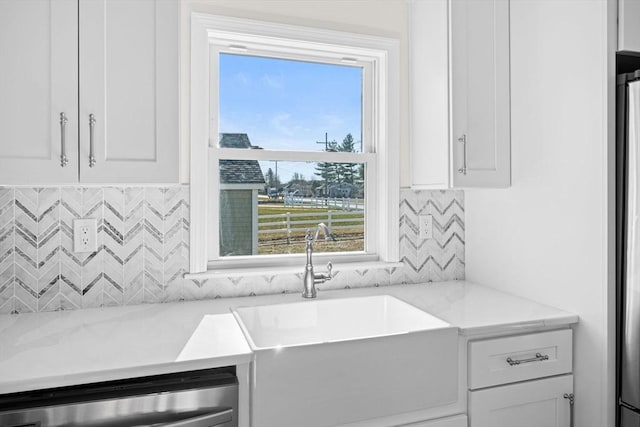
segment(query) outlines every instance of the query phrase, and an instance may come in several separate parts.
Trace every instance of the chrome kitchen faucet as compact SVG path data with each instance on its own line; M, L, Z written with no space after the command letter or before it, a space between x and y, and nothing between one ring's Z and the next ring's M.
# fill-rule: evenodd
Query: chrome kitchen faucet
M328 228L324 223L319 223L316 228L313 238L309 229L305 237L306 247L306 263L303 282L303 289L302 296L305 298L315 298L317 295L315 285L332 279L332 264L330 261L327 265L327 273L314 273L312 260L313 248L313 244L317 239L320 231L322 231L326 240L335 240Z

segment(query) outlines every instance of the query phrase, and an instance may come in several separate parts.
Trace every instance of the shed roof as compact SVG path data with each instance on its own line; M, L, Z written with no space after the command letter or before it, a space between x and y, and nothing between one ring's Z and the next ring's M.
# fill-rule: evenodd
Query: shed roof
M258 161L254 160L220 160L220 180L221 184L265 184L265 179ZM250 142L247 134L243 133L221 133L219 144L220 148L236 148L257 149Z

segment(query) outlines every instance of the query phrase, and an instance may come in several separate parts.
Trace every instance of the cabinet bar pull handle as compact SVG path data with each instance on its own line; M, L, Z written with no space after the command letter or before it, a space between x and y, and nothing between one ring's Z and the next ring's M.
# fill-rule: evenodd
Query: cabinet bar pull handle
M562 397L569 400L570 408L570 427L574 427L574 421L573 423L574 417L574 408L575 398L573 393L565 393Z
M60 163L61 167L64 167L69 163L66 154L66 124L68 120L65 113L61 111L60 115L61 137L61 148Z
M539 353L536 353L535 357L527 359L522 359L518 360L518 359L515 360L510 357L507 358L506 361L510 366L519 365L525 363L535 362L547 360L549 359L549 355L543 355Z
M89 117L90 139L89 165L89 167L94 167L96 163L96 161L94 153L94 132L95 122L96 122L94 114L90 114Z
M458 173L465 175L467 174L467 147L466 134L464 134L456 140L462 144L463 150L463 160L462 167L458 169Z

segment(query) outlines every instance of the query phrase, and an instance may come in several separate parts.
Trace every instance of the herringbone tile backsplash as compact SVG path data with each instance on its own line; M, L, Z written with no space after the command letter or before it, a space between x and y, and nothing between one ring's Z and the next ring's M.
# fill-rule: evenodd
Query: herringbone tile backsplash
M300 291L302 273L219 278L200 281L182 279L188 267L189 235L189 186L163 187L0 187L0 313L18 313L226 297ZM400 200L400 255L405 267L399 268L336 271L335 279L322 285L320 289L329 289L464 279L464 195L462 191L420 191L402 190ZM78 218L96 218L98 222L98 251L81 255L73 252L73 220ZM424 240L418 238L418 218L419 214L433 214L434 239Z

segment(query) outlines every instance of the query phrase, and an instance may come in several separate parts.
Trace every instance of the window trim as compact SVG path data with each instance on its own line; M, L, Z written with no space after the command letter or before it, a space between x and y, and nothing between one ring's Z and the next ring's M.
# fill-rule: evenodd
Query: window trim
M363 153L352 154L355 162L362 161L363 156L369 156L369 173L376 178L375 219L364 226L375 229L377 252L376 256L344 253L317 254L316 261L323 262L323 258L341 258L338 262L348 260L355 262L377 261L394 263L398 262L399 208L399 49L397 40L374 36L198 13L191 13L191 123L191 146L190 273L201 273L221 268L243 268L271 264L278 258L282 267L299 264L298 255L270 256L263 260L249 257L238 257L238 259L209 262L210 247L208 242L210 213L215 203L209 195L209 162L221 158L209 147L217 145L217 131L213 140L210 136L214 125L211 121L210 78L210 48L222 42L232 43L231 50L259 49L262 41L271 48L280 48L284 54L303 54L312 50L314 54L335 58L336 63L361 59L372 60L376 68L372 91L376 98L371 102L374 118L370 140L374 141L373 154ZM300 152L265 150L265 156L286 160L300 160ZM314 159L333 161L337 159L336 153L313 152ZM228 154L240 159L248 154L245 150L225 149L225 159ZM342 161L348 153L339 153ZM363 141L366 127L363 123Z

